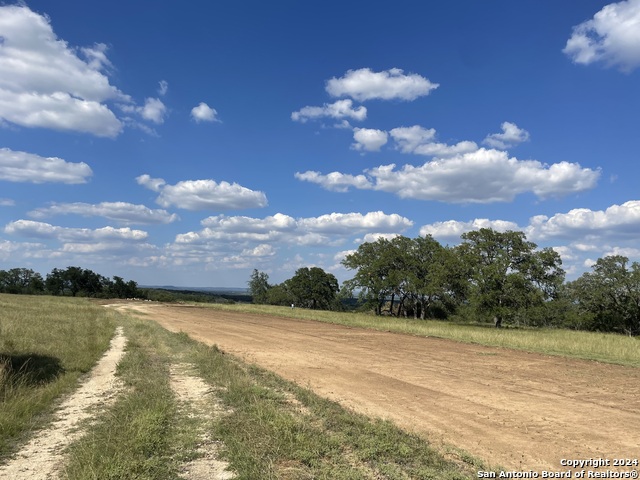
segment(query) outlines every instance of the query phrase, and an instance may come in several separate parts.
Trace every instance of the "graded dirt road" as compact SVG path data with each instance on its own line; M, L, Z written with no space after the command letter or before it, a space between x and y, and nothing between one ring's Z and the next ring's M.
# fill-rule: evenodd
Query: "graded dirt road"
M173 332L184 331L194 338L259 365L352 409L371 416L389 419L407 430L426 435L433 441L454 445L492 465L521 470L568 470L560 464L561 459L640 458L640 369L528 353L512 350L459 343L451 341L344 327L317 322L198 308L145 304L130 304Z

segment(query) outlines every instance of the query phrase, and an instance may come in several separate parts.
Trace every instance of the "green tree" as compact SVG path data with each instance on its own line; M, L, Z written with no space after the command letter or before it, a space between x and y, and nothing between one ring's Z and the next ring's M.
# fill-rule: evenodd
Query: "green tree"
M440 316L453 312L464 296L467 281L463 274L463 266L459 258L449 249L444 247L431 236L413 238L407 252L409 261L408 290L414 302L413 314L415 318L419 317L424 320L427 316L433 317Z
M267 293L271 287L269 283L268 284L269 277L267 273L258 271L257 269L254 269L248 282L249 290L253 303L260 304L267 303Z
M594 330L623 333L631 335L640 335L640 266L639 262L633 262L629 267L629 259L623 256L615 255L598 259L591 272L586 273L576 280L568 284L569 294L583 317L583 328Z
M65 281L63 271L58 269L59 268L54 268L50 273L46 275L45 286L47 292L52 295L64 295L65 285Z
M296 299L290 291L288 290L286 282L282 284L274 285L270 287L266 294L266 304L273 305L288 306L295 303Z
M31 269L23 268L14 268L7 271L0 270L0 292L18 294L36 294L44 292L44 282L40 274Z
M400 288L398 284L399 280L397 271L398 265L397 251L391 241L384 238L380 238L374 242L365 242L358 247L357 251L346 256L341 263L348 269L356 271L355 276L343 284L343 288L352 294L355 290L359 291L359 299L374 308L376 315L382 314L383 308L388 299L393 299Z
M461 237L464 242L457 247L457 251L469 270L469 302L476 315L493 317L496 327L500 327L504 320L520 322L526 322L526 310L542 305L546 301L554 299L564 279L560 256L549 248L538 251L535 243L527 241L524 233L516 231L499 232L492 229L483 229L465 233Z
M284 282L284 287L291 295L296 305L313 309L331 309L336 308L336 297L339 290L339 285L335 276L318 267L308 268L304 267L297 270L294 276L290 279Z

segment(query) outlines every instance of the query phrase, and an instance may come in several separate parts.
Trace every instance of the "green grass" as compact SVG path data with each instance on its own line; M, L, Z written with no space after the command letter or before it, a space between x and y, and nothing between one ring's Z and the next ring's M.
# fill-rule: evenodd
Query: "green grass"
M420 320L389 317L378 317L366 314L324 311L262 305L241 304L237 305L206 305L206 308L313 320L353 327L365 328L421 336L429 336L470 343L509 348L551 355L565 356L630 366L640 367L640 338L604 333L542 328L538 329L492 328L485 325L471 325L433 320Z
M169 384L169 365L175 349L171 348L171 335L157 325L127 320L121 316L120 321L125 324L125 335L128 339L125 356L118 366L117 374L124 382L126 389L108 413L90 427L88 433L68 449L69 461L62 476L67 479L97 480L122 479L177 479L180 463L192 456L196 446L197 439L194 433L194 421L180 412Z
M0 294L0 458L13 451L17 441L25 438L28 434L46 423L57 399L74 388L80 376L89 371L108 346L115 327L115 315L105 309L92 305L81 299L12 295Z
M69 448L70 461L64 473L67 479L178 479L181 463L198 455L196 448L198 428L205 428L211 438L221 442L220 455L229 462L238 479L322 479L343 480L376 478L397 479L456 479L471 478L477 466L460 456L455 460L446 460L423 438L405 433L390 422L374 420L352 412L257 367L248 365L214 347L208 347L192 340L185 333L172 334L147 319L123 315L121 320L129 341L126 354L117 371L128 387L106 416L90 428L90 433ZM212 420L191 418L179 409L167 382L168 368L171 362L192 364L200 376L212 387L227 412Z
M425 437L407 433L389 422L360 415L260 368L245 363L217 349L191 340L185 333L171 334L148 317L121 314L83 300L0 295L0 350L4 359L0 404L0 444L5 455L31 430L46 421L57 397L72 390L80 376L89 370L106 348L116 325L123 325L128 341L126 354L118 368L118 375L125 385L114 404L96 420L85 425L87 433L67 449L68 461L62 476L68 479L178 479L185 462L197 457L201 431L220 443L219 455L228 462L237 479L445 479L475 478L475 471L487 469L482 461L454 448L433 447ZM318 320L338 324L464 341L639 366L638 339L614 335L558 330L508 329L353 314L246 305L216 305L209 308ZM214 419L197 417L184 410L171 389L168 374L171 364L188 363L212 388L226 411ZM215 411L213 398L209 410Z

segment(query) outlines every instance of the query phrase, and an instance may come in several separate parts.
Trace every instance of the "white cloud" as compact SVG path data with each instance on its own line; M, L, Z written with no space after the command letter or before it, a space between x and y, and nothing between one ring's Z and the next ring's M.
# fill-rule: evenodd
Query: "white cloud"
M624 256L631 259L640 258L640 249L632 247L613 247L608 251L604 253L604 256L612 256L617 255Z
M145 119L153 122L157 124L163 124L167 109L165 105L160 99L156 98L147 98L145 101L145 105L139 109L141 116Z
M164 96L167 94L168 90L168 82L164 80L161 80L159 83L158 93L160 96Z
M509 122L503 122L501 126L502 130L502 133L490 134L484 139L483 143L493 148L501 149L502 150L514 147L520 143L525 142L529 140L529 132L523 129L520 129L516 124Z
M90 167L85 163L72 163L56 157L43 157L30 153L11 150L7 148L0 148L0 180L19 182L41 183L52 182L71 184L86 183L93 173Z
M640 200L632 200L619 205L613 205L603 210L594 210L583 208L571 210L565 213L558 213L552 216L538 215L530 218L528 224L523 227L511 221L503 220L476 219L466 222L451 220L421 226L420 235L430 234L439 240L455 244L460 242L460 234L482 228L490 228L500 231L512 230L524 232L528 240L541 244L551 244L552 248L561 255L564 268L570 276L578 275L596 262L592 259L609 255L623 255L634 261L640 261L640 250L637 245L637 239L640 235Z
M356 70L350 70L341 78L334 77L327 82L326 90L331 96L338 97L347 96L359 101L374 99L381 99L386 100L397 99L409 101L428 94L440 85L431 82L427 79L417 74L411 74L405 75L401 69L395 68L379 72L373 72L369 67Z
M156 124L163 124L167 112L167 108L161 100L157 98L146 98L144 106L139 106L127 104L122 104L118 107L125 113L134 113L141 116L144 120L152 122ZM146 126L128 117L124 119L128 126L132 126L140 129L150 134L155 135L155 131Z
M623 71L630 71L640 66L640 0L628 0L607 5L595 14L593 18L576 26L563 51L575 63L587 65L594 63L601 63L608 67L614 66Z
M0 260L6 261L10 260L14 261L19 258L25 259L28 258L41 258L48 255L45 245L41 243L17 242L13 242L1 239L0 240Z
M198 232L187 232L176 237L176 244L205 244L213 242L218 245L228 242L232 243L255 242L262 244L323 245L340 243L340 239L361 233L372 232L395 233L403 231L412 226L414 222L397 214L389 215L379 211L364 213L334 213L308 218L294 218L280 213L260 219L242 216L229 217L224 215L210 217L202 221L204 229Z
M153 191L158 192L167 183L163 179L155 178L150 177L147 173L137 177L136 178L137 183Z
M398 148L404 153L412 153L421 145L428 143L432 143L435 139L436 132L434 128L428 129L424 128L418 125L415 125L411 127L398 127L391 130L390 133Z
M272 245L265 244L261 244L253 248L243 250L240 257L269 257L275 255L276 252Z
M354 243L358 243L375 242L380 239L392 240L394 238L400 235L397 233L367 233L363 238L354 240Z
M352 144L352 148L355 150L364 151L380 151L380 148L386 144L388 140L388 134L384 131L375 129L359 128L355 128L353 137L356 143Z
M319 184L329 190L346 191L351 187L362 189L370 189L394 193L400 197L454 203L487 203L512 201L516 195L531 191L541 199L581 192L594 187L600 175L600 171L582 167L576 163L562 162L549 166L533 160L519 160L501 151L482 149L477 151L445 159L434 160L417 167L408 164L396 171L396 164L384 165L367 170L364 175L356 176L335 172L325 175L315 172L296 173L296 179Z
M11 199L5 198L0 198L0 206L3 207L13 206L15 205L15 201Z
M7 224L4 229L5 233L15 235L33 238L42 238L55 239L66 242L90 242L111 240L130 241L138 241L146 239L148 235L147 232L140 230L133 230L129 228L116 228L108 226L96 229L78 228L74 228L55 226L47 223L21 219Z
M231 184L225 181L219 182L210 179L181 181L174 185L169 185L162 179L154 179L145 174L135 178L139 184L160 193L155 202L166 208L172 206L189 210L229 210L262 207L267 205L266 195L260 191L254 191L235 183Z
M296 229L296 221L293 217L280 213L278 213L272 216L268 216L262 219L242 216L235 216L229 217L224 215L209 217L203 220L201 224L206 227L214 227L220 231L229 232L260 233L266 233L274 231L284 232Z
M299 180L318 184L327 190L339 192L347 192L351 186L358 189L372 189L373 186L370 180L364 175L359 175L355 176L350 174L346 174L338 172L334 172L324 175L316 171L308 171L304 172L296 172L294 176Z
M396 144L396 148L403 152L436 157L445 157L467 153L478 151L477 143L470 141L462 141L454 145L449 145L437 142L435 129L427 129L418 125L410 127L398 127L391 130L390 133Z
M143 205L139 205L123 202L104 202L97 204L92 204L78 202L74 203L54 203L47 207L34 210L27 214L32 217L42 219L50 216L72 214L86 216L100 216L124 224L166 224L171 223L179 219L178 214L170 214L165 210L156 209L154 210Z
M583 241L591 241L598 239L615 238L619 240L624 238L629 239L636 239L640 234L640 201L634 200L618 205L613 205L604 210L591 210L586 208L574 209L566 213L560 213L549 217L542 215L533 217L527 230L527 235L538 240L545 240L551 238L570 238Z
M352 100L348 99L339 100L331 104L325 104L321 107L313 106L306 106L299 110L291 114L291 119L302 123L319 118L328 117L336 119L343 119L348 118L359 121L366 119L367 113L366 107L360 106L354 109ZM338 124L343 128L345 124Z
M326 234L338 234L349 235L364 231L373 231L377 233L386 232L395 232L402 231L412 226L413 222L397 214L388 215L380 211L375 211L363 215L359 213L333 213L311 218L299 219L298 223L303 230L311 232L318 232Z
M467 232L478 230L482 228L490 228L502 232L510 230L516 231L522 230L516 223L502 220L475 219L467 222L453 220L438 222L422 226L419 232L421 236L431 235L435 238L441 240L446 240L456 242L460 240L460 235Z
M111 66L106 56L106 45L100 44L79 50L71 47L64 41L57 38L47 17L40 15L21 5L0 6L0 36L2 43L0 50L0 119L25 127L39 127L88 133L104 137L115 137L122 131L122 124L104 102L111 100L128 102L130 98L111 85L103 70ZM83 53L84 59L78 57L78 52Z
M191 111L191 116L197 123L204 122L212 122L219 121L217 118L217 111L213 108L209 107L206 103L200 102L198 106L194 107Z

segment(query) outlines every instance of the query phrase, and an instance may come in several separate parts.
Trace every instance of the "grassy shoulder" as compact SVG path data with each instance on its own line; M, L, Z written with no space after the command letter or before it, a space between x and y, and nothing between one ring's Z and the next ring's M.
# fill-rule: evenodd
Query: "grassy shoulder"
M472 325L432 320L418 320L409 318L381 317L359 313L336 312L264 305L242 304L231 305L207 304L208 308L312 320L348 326L421 336L429 336L470 343L516 349L550 355L564 356L636 367L640 367L640 338L607 333L589 332L558 329L508 328L497 329L482 325Z
M67 460L62 476L69 479L181 479L185 463L199 456L202 433L219 444L218 455L228 462L237 479L310 479L431 478L454 479L470 478L483 464L460 453L450 454L445 458L423 438L406 433L389 422L371 419L344 409L336 403L321 398L309 391L259 368L246 364L216 348L193 341L187 335L170 333L148 319L121 314L84 300L43 297L1 296L3 352L8 352L55 357L64 368L45 381L35 380L8 387L0 399L0 442L6 454L36 425L43 425L57 398L73 389L80 375L90 369L107 347L116 325L122 325L128 341L125 354L117 369L124 386L115 402L101 415L82 426L86 433L66 450ZM220 411L220 401L225 413L210 417L200 417L185 409L170 386L171 365L190 364L216 395L210 409ZM6 420L12 417L18 398L22 410L32 412L20 426L10 428ZM42 389L47 390L47 402L42 402Z
M15 449L16 442L23 440L30 433L46 424L58 398L74 389L80 376L88 372L107 348L114 332L116 314L90 304L86 300L69 298L0 294L0 459Z
M197 428L205 428L208 437L220 442L219 456L228 462L237 479L385 479L428 478L457 479L470 478L480 465L461 454L447 460L423 438L406 433L389 422L371 419L349 411L269 372L246 364L214 347L208 347L192 340L186 334L172 334L146 319L123 316L122 321L129 341L126 355L118 370L129 389L86 437L70 447L70 462L65 472L68 479L160 478L164 479L179 478L182 463L197 456ZM170 363L189 363L211 387L225 412L212 419L193 418L180 409L167 381Z

